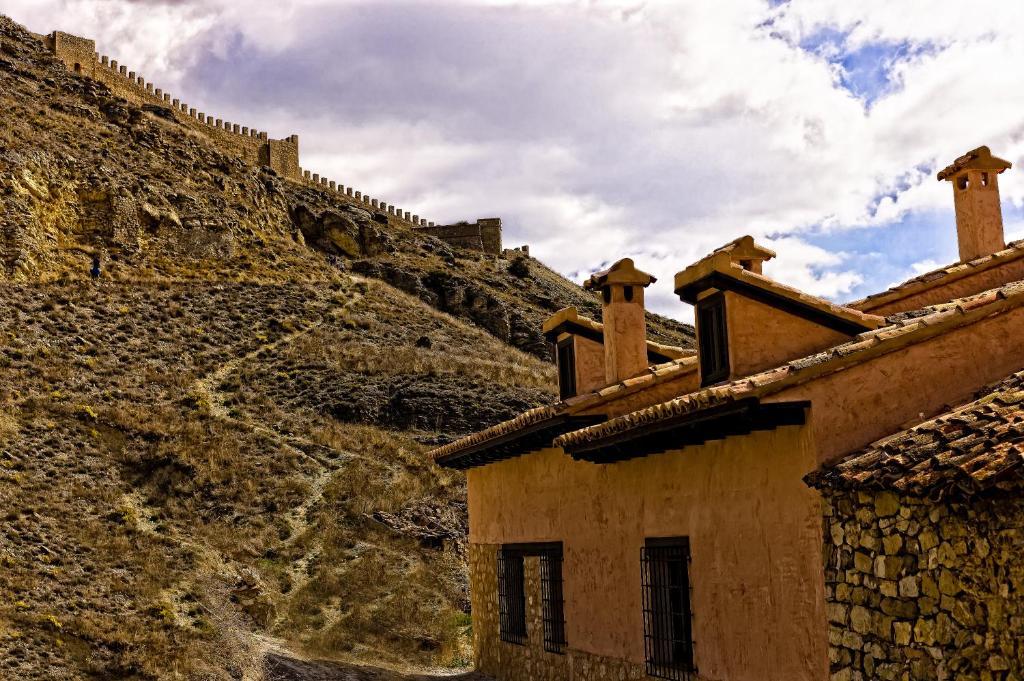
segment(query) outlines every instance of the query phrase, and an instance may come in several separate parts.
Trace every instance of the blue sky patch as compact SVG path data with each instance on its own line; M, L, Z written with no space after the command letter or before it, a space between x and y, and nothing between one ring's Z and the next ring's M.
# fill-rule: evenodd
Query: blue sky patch
M838 84L870 107L875 101L899 88L900 84L893 68L899 64L936 51L936 46L930 43L919 44L908 41L883 41L867 43L854 47L849 46L850 31L827 27L818 30L800 42L801 49L821 57L838 68Z

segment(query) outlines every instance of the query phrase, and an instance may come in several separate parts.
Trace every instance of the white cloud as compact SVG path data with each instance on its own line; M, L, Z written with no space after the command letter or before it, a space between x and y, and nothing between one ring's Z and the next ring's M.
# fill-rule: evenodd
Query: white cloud
M489 0L394 4L374 2L117 2L113 0L8 0L3 11L41 33L55 28L96 37L102 50L208 112L269 130L274 136L301 133L304 166L437 221L502 215L510 245L530 241L534 253L565 273L583 272L626 254L661 278L649 298L660 311L687 316L671 292L672 273L732 238L749 232L780 252L769 271L782 281L834 299L846 297L874 276L853 253L834 254L820 239L871 226L871 250L882 253L899 220L949 209L951 191L934 179L934 169L983 142L1016 165L1024 158L1024 90L1019 85L1024 46L1016 34L1024 16L1022 4L793 0L774 8L763 0L685 3ZM889 86L869 103L843 86L854 68L839 61L853 49L900 45L881 60ZM1016 169L1001 176L1001 191L1009 204L1024 206L1024 178ZM825 30L842 38L815 51L807 45ZM951 224L934 232L942 239L955 240ZM917 262L932 256L925 242Z

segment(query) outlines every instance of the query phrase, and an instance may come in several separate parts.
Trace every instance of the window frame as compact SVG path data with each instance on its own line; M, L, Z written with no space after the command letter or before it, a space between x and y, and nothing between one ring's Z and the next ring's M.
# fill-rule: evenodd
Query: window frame
M543 548L540 554L540 577L544 647L545 651L557 654L564 654L567 646L566 627L564 604L564 589L563 564L564 560L562 544L558 543Z
M518 645L526 645L528 638L525 585L525 556L521 553L507 550L505 546L497 550L497 566L499 625L499 640Z
M539 543L511 544L502 545L497 551L498 565L499 635L502 641L525 646L529 640L529 630L525 580L525 558L530 557L539 557L543 636L543 646L545 651L556 654L564 654L568 644L565 632L563 561L563 545L560 541Z
M720 291L697 302L696 315L698 338L698 347L702 387L727 379L731 371L729 356L728 331L726 313L726 304L724 292Z
M571 336L556 342L556 362L558 373L558 379L560 399L564 400L576 396L577 392L576 371L575 338ZM567 358L567 362L562 358Z
M693 637L692 582L690 572L692 560L689 537L649 538L641 550L641 572L645 663L647 676L674 681L685 681L696 677L695 644ZM679 574L672 574L673 567L681 567ZM667 653L669 660L662 657Z

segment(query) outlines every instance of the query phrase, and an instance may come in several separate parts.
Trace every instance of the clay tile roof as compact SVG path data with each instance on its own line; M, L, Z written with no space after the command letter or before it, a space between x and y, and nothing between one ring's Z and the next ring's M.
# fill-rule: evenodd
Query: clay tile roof
M585 410L590 412L611 401L692 372L697 370L698 359L694 356L687 356L650 367L636 376L593 392L581 394L552 405L532 409L513 418L431 450L428 454L434 460L446 458L492 440L498 439L532 425L567 414L576 414Z
M988 489L1016 485L1024 479L1024 371L1020 371L981 391L974 400L935 418L881 440L833 465L806 476L807 483L820 489L840 489L888 490L900 493L937 498L972 495Z
M993 170L999 173L1012 167L1011 163L997 157L992 156L990 149L986 146L981 146L956 159L953 163L945 168L937 174L937 179L941 181L950 179L961 171L967 169Z
M925 291L940 283L947 284L967 276L1011 262L1024 256L1024 239L1009 243L1003 250L965 262L957 262L917 276L881 292L870 295L860 300L849 303L847 307L855 309L872 309L893 301Z
M434 449L429 452L429 456L435 460L441 459L492 439L495 439L559 415L565 412L567 408L566 403L561 402L554 405L543 406L526 411L509 420L504 421L486 429L478 431L460 439Z
M997 289L939 306L925 317L898 322L860 334L853 340L769 370L726 384L711 387L618 417L599 424L564 434L555 440L555 445L567 450L625 433L641 426L703 410L743 398L762 398L790 387L899 349L999 311L999 304L1004 303L1009 307L1024 305L1024 282L1016 282Z
M632 259L624 258L615 263L605 270L594 273L583 285L586 290L597 290L609 284L615 284L647 286L657 281L655 277L636 268Z

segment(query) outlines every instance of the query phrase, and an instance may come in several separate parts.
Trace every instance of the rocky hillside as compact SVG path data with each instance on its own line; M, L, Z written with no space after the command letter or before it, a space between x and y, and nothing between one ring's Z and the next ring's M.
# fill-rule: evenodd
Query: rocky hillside
M271 170L247 165L214 149L206 138L159 106L134 107L114 98L104 85L67 72L35 38L7 19L0 19L0 94L4 124L0 130L0 273L17 281L87 276L92 253L103 252L111 278L218 276L235 279L317 279L326 261L387 281L439 309L473 321L503 341L542 357L548 350L539 335L539 325L550 312L574 304L593 316L600 315L594 298L529 258L518 266L450 248L442 242L401 227L377 223L366 210L337 201L330 193L277 177ZM678 344L690 337L688 327L653 315L650 329L655 340Z
M21 26L0 17L0 479L0 679L298 679L302 655L388 666L460 666L466 662L465 498L461 476L428 465L422 454L429 444L464 434L554 398L554 375L538 326L551 311L572 303L595 315L595 299L532 259L488 259L374 220L371 214L222 154L159 107L134 108L112 97L102 85L69 74ZM652 316L653 336L666 343L686 344L691 334L685 326ZM93 254L102 255L103 275L94 283L88 274Z

